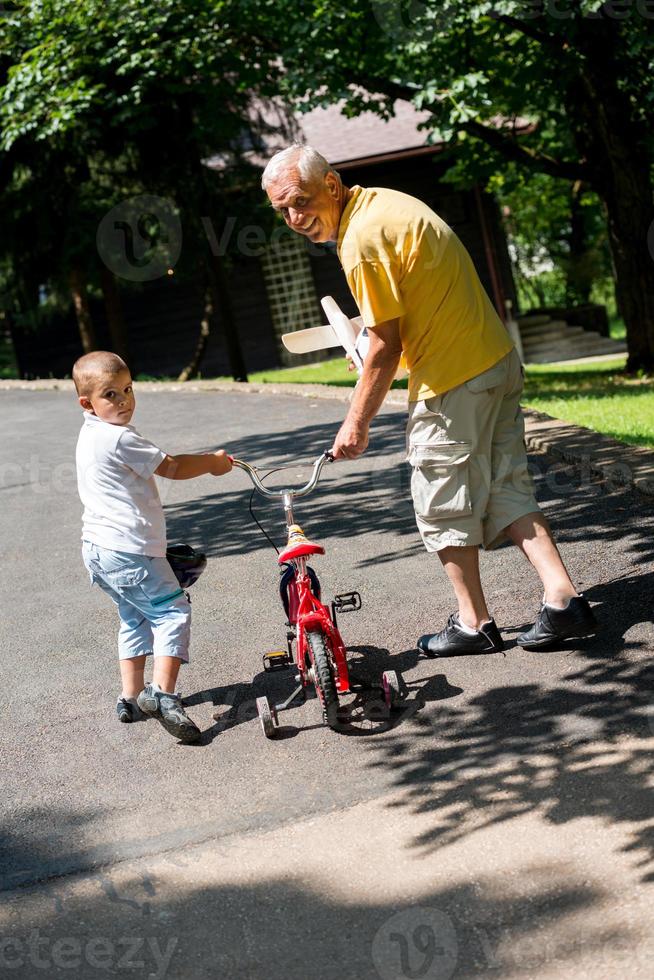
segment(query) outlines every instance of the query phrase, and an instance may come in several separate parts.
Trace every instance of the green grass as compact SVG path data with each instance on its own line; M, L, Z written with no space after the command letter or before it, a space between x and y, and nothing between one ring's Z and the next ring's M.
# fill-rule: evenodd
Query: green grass
M347 363L344 357L337 358L310 365L304 365L291 368L271 369L253 373L248 376L249 380L254 383L291 383L306 384L310 383L325 384L347 387L353 387L356 382L357 376L356 372L348 372Z
M620 355L611 361L565 366L533 365L527 369L523 404L557 418L607 434L623 442L641 446L654 447L654 388L650 379L628 378L620 373L624 367L625 357ZM344 359L339 358L313 365L259 372L250 376L251 381L261 383L316 383L343 386L353 386L357 376L348 372ZM396 383L396 387L406 387L406 381Z
M626 443L642 446L654 447L654 386L649 378L629 378L619 372L624 368L625 358L621 357L611 361L585 365L553 368L546 365L534 365L527 370L523 404L554 417L596 430Z

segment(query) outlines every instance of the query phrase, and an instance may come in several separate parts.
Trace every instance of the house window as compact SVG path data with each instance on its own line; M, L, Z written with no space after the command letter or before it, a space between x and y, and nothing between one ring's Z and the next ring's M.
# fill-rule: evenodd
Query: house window
M261 261L271 315L282 363L288 365L311 362L324 358L326 352L318 351L302 355L293 355L286 351L281 342L281 334L319 325L324 321L316 294L311 265L304 242L300 236L292 235L277 239L267 250Z

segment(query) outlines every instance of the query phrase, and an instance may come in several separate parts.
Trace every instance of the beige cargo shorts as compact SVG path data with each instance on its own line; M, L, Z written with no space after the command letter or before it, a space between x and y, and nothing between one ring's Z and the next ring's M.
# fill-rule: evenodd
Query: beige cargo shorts
M407 430L407 461L412 465L411 489L417 524L427 551L438 551L449 546L482 546L489 550L505 540L504 529L520 516L539 511L528 466L524 436L524 422L519 402L523 387L523 371L515 348L496 364L476 377L436 397L410 403Z

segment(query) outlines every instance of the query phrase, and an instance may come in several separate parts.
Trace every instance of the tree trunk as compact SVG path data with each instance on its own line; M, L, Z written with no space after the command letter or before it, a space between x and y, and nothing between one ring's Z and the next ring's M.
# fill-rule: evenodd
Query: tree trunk
M84 353L89 353L97 348L95 332L89 307L85 281L82 271L78 264L73 264L69 272L69 286L77 320L80 337Z
M581 202L584 186L581 181L577 181L572 184L570 206L570 213L571 225L568 241L569 253L566 266L566 305L584 304L589 303L592 285L592 279L588 251L588 244L584 211Z
M593 172L591 182L606 207L610 246L616 275L616 293L620 310L626 324L628 353L627 372L654 371L654 206L649 154L645 142L649 135L635 113L628 94L616 82L620 76L614 23L602 21L583 22L582 40L586 61L583 71L570 86L566 107L571 118L577 121L574 132L580 156L588 162Z
M606 203L610 244L617 277L616 288L619 310L626 324L628 352L627 372L654 371L654 258L651 237L654 219L651 202L651 191L644 193L638 175L621 173L616 181L615 191L607 196Z
M199 368L206 349L210 333L213 310L212 289L207 285L204 296L204 307L203 316L200 323L200 331L194 354L189 364L181 372L177 380L183 382L190 380L198 374Z
M112 350L127 362L134 375L137 369L130 361L127 333L119 291L113 274L104 263L100 261L100 278Z
M230 365L230 370L234 380L240 382L248 382L247 373L239 338L234 319L229 289L221 257L210 252L207 263L207 269L209 277L209 283L214 299L214 306L219 312L219 320L222 326Z
M19 347L20 346L17 342L17 334L11 312L0 308L0 335L5 334L8 340L11 344L12 353L17 375L20 379L24 377L24 371L21 362Z
M208 278L208 284L213 296L213 307L218 316L218 322L223 332L232 376L235 381L247 382L247 372L234 317L229 288L221 256L215 253L207 240L205 265ZM193 180L192 192L187 198L187 205L190 209L189 213L209 216L212 212L211 195L207 186L205 169L200 152L194 154L189 148L190 155L189 164ZM192 135L196 130L191 107L187 103L183 113L191 142L194 142Z

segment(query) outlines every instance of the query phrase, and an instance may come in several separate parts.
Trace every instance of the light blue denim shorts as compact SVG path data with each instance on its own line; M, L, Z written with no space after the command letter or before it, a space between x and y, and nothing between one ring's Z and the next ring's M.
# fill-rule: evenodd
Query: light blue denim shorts
M119 642L119 659L126 659L147 655L176 657L187 663L189 658L191 606L167 559L109 550L83 540L82 555L92 583L97 585L110 597L117 607L120 618Z

